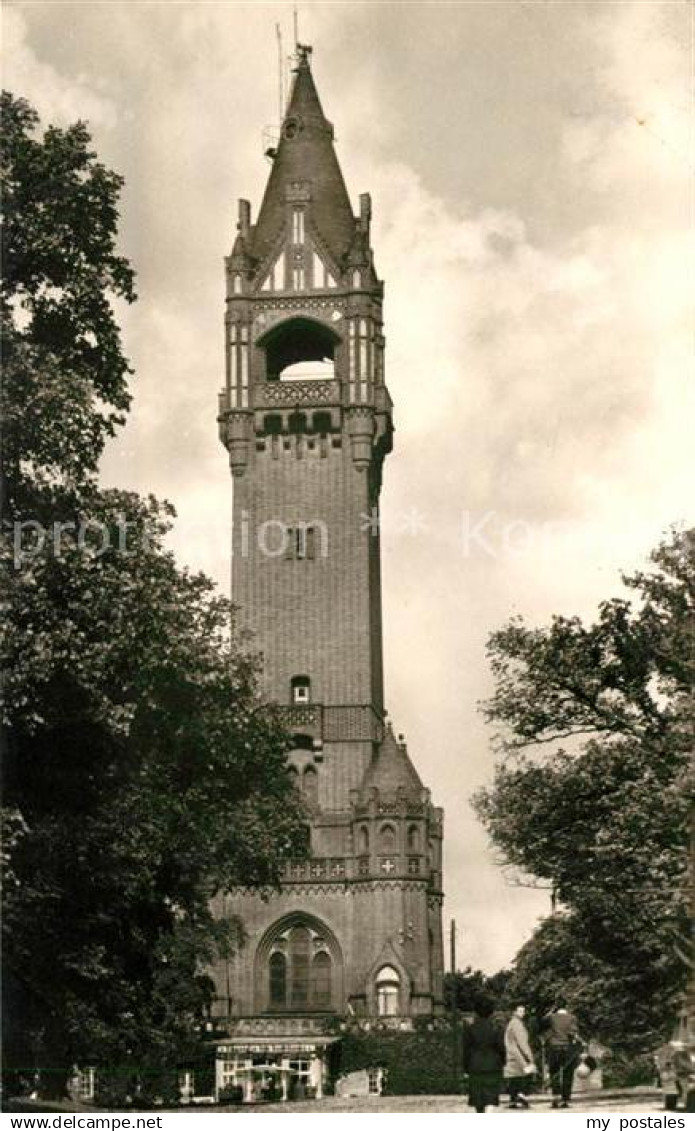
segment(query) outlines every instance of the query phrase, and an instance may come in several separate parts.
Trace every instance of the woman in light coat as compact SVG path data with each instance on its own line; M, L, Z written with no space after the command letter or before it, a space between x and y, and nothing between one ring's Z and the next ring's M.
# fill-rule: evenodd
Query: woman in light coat
M506 1057L504 1075L507 1081L511 1108L523 1107L527 1109L530 1105L524 1091L526 1084L535 1071L533 1055L529 1041L528 1032L524 1023L525 1009L524 1005L516 1005L505 1032L505 1043Z

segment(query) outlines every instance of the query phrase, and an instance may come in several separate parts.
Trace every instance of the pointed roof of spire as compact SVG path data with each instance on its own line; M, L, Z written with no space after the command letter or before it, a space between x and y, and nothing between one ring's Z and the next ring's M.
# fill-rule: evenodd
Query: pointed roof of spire
M288 191L299 199L310 192L313 219L324 244L338 262L352 243L355 227L355 219L333 145L333 127L324 115L309 64L310 48L298 46L298 60L291 95L282 125L280 139L254 231L253 253L261 262L272 249L284 224Z
M362 783L361 794L363 798L367 797L372 789L377 788L382 795L392 795L402 788L407 796L421 801L424 791L424 787L415 768L408 755L405 744L397 742L389 723L386 728L385 735L378 752L367 769Z

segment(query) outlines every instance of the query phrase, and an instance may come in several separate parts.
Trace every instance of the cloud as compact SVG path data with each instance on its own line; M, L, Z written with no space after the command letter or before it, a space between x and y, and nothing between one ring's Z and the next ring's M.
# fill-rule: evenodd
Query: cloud
M544 520L587 516L595 504L590 482L628 486L646 503L654 485L653 469L643 466L644 428L660 443L671 430L683 458L682 411L665 418L662 390L665 370L679 367L690 346L689 240L675 224L657 234L593 225L548 249L533 244L519 214L486 211L453 213L404 167L381 169L376 179L376 241L381 269L387 280L387 318L399 330L388 357L389 378L407 443L418 444L422 467L417 482L435 508L442 464L458 479L459 494L473 508L496 506L511 517ZM681 408L688 388L676 377Z
M66 76L48 63L39 61L28 42L27 19L19 8L5 6L2 17L5 63L5 80L16 96L28 97L44 121L63 126L71 124L79 119L88 120L100 129L112 129L117 121L117 108L108 97L98 76L79 73Z

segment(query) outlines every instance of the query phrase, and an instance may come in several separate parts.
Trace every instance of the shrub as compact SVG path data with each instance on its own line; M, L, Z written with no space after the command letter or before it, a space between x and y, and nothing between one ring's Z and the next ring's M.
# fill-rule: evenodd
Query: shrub
M219 1093L218 1102L221 1105L235 1105L243 1103L243 1088L239 1085L230 1085L221 1089Z
M653 1056L649 1054L638 1054L633 1056L623 1053L614 1053L607 1055L603 1064L603 1077L604 1087L633 1087L643 1085L651 1085L655 1083L656 1071Z
M458 1058L455 1072L451 1029L433 1031L348 1033L341 1038L335 1074L340 1075L373 1067L386 1068L385 1094L395 1095L414 1094L461 1094L463 1079Z

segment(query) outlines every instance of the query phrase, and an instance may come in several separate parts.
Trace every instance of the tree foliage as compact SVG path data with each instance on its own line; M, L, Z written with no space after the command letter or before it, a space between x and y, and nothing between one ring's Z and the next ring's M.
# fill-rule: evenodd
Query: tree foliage
M493 975L488 975L469 966L465 970L444 974L444 998L445 1010L448 1015L454 1004L458 1013L472 1013L481 996L489 997L498 1005L506 1004L506 994L507 984L511 975L509 971L503 970Z
M95 497L90 514L106 524L125 512L131 521L132 556L124 557L117 546L91 554L64 535L59 558L50 546L21 570L12 587L5 647L8 675L6 706L10 752L5 783L5 805L21 816L5 898L5 960L34 999L43 1001L53 1018L62 1018L61 1042L73 1061L89 1056L111 1064L131 1056L144 1066L156 1051L181 1056L181 1041L200 1021L212 989L200 966L237 941L234 925L215 924L208 907L212 892L238 884L273 885L282 856L301 854L299 816L287 779L284 735L257 702L254 665L229 638L229 605L213 594L212 582L180 571L160 543L166 528L158 504L115 493Z
M122 422L130 401L127 379L130 368L121 348L120 333L113 309L115 301L133 302L133 270L116 251L117 203L123 179L97 162L86 126L81 121L65 130L49 127L41 138L37 136L38 115L26 101L2 92L2 162L0 167L2 196L3 276L0 286L0 315L3 344L3 453L5 505L15 511L27 508L33 515L38 485L60 478L80 482L86 473L95 472L105 442Z
M571 987L574 1004L594 1030L614 1044L649 1045L667 1028L686 979L688 886L687 818L692 802L692 692L694 671L695 537L692 531L675 534L653 553L653 569L623 579L638 599L605 601L596 623L587 627L577 618L555 618L548 629L529 629L518 619L491 636L490 653L497 690L484 709L488 720L504 725L498 739L506 758L497 766L493 785L476 797L476 808L507 864L547 882L566 912L545 925L519 956L511 990L520 991L525 977L534 986L540 1009L547 1007L548 985ZM547 757L540 754L548 742L556 748Z
M80 1062L155 1072L189 1054L213 990L204 966L241 942L241 924L215 921L209 908L212 894L240 883L265 887L277 884L282 858L303 852L303 813L286 771L286 735L257 698L256 663L233 633L232 609L204 576L179 568L164 543L174 513L170 505L122 491L98 489L94 473L100 452L129 405L128 370L112 308L113 297L132 300L132 270L115 251L119 178L96 162L83 124L36 137L37 115L25 102L3 95L3 223L7 252L2 301L6 356L4 399L7 429L4 471L7 505L3 539L4 573L5 903L3 921L6 990L10 996L6 1067L44 1069L44 1088L61 1090L69 1066Z

